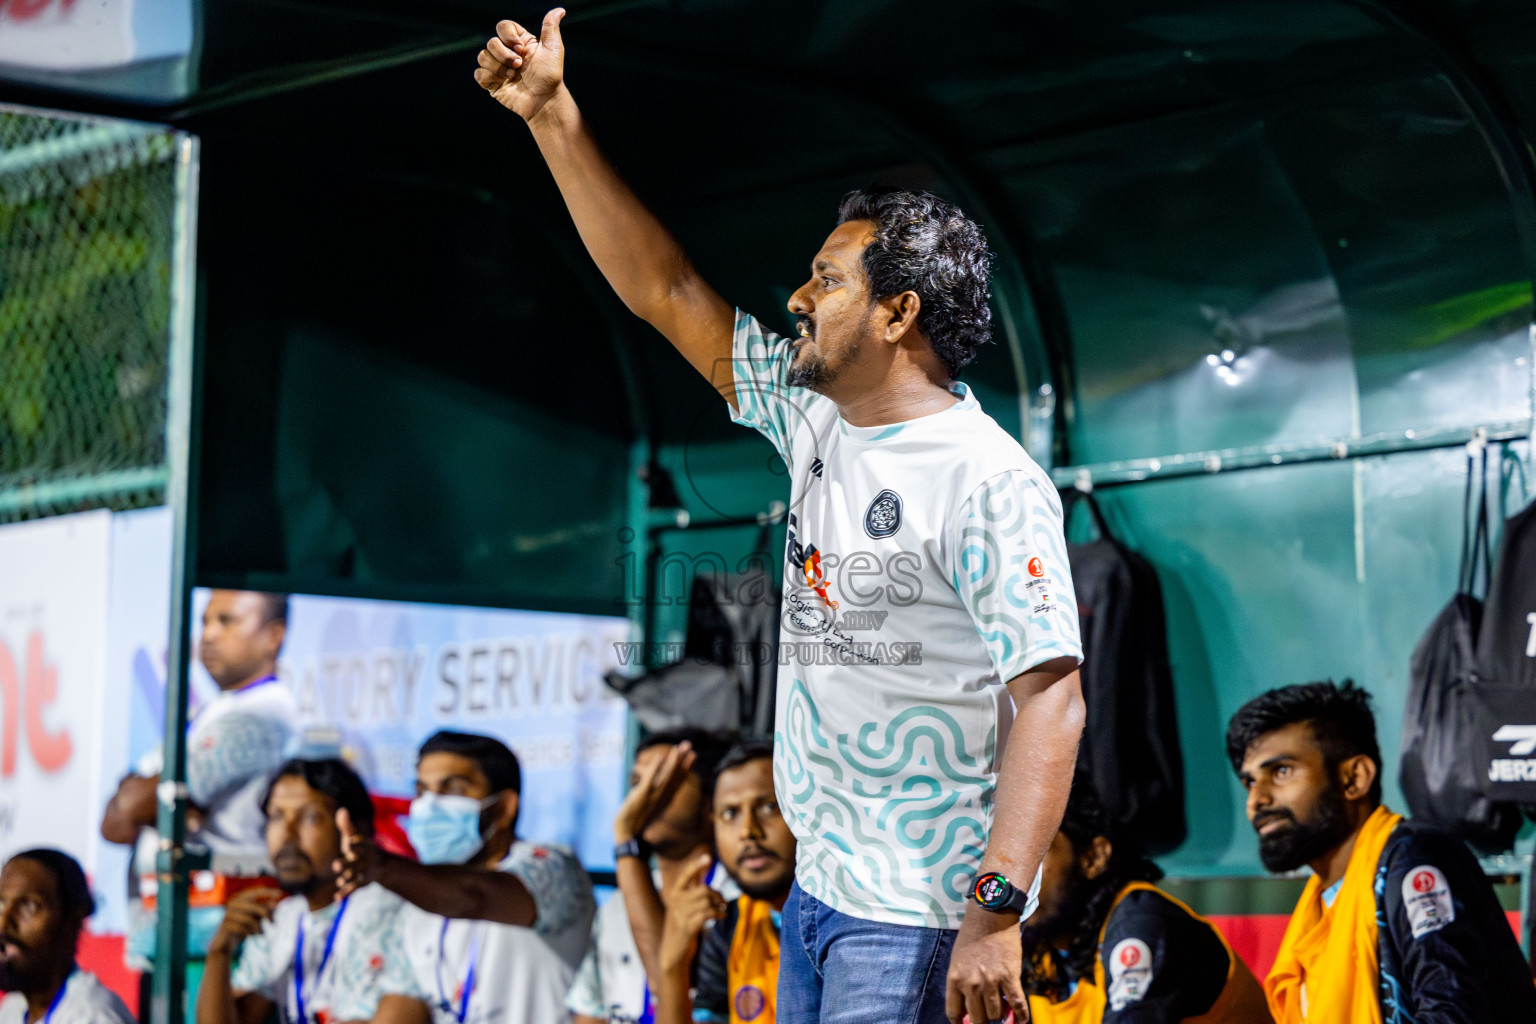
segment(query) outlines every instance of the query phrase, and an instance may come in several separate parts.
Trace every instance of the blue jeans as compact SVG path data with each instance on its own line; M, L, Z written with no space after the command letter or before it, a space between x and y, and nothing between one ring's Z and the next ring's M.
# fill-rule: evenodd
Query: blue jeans
M956 931L875 922L852 917L834 910L803 891L796 882L782 911L780 960L776 1004L776 1024L945 1024L945 980Z

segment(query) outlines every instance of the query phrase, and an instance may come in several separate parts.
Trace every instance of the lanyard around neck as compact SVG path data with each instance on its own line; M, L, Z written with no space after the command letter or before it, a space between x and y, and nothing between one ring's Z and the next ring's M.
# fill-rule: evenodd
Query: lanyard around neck
M61 983L42 1019L42 1024L50 1024L55 1013L61 1003L66 991L70 977L74 974L75 967L69 972ZM30 1012L24 1016L24 1022Z
M442 978L446 952L446 939L451 919L445 918L441 927L437 964L435 976L441 1003L447 1011L453 1013L458 1024L466 1024L469 1003L476 983L477 962L484 926L480 925L473 931L468 952L468 966L463 984L459 994L459 1007L455 1012L444 988Z
M293 984L297 1016L297 1024L313 1024L307 1013L304 994L304 982L305 968L303 955L305 940L305 922L301 916L298 927L293 967ZM343 899L331 924L323 949L321 960L315 975L315 982L317 986L332 955L340 924L348 906L350 896Z

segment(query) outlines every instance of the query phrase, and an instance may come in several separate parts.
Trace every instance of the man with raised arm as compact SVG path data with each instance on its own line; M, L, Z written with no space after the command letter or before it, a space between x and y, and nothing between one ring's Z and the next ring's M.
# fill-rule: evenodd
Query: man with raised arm
M479 55L475 81L528 124L592 257L627 307L659 330L726 399L736 421L768 436L790 471L792 482L782 636L792 656L779 672L774 765L780 804L798 839L796 882L784 907L777 1013L778 1022L1003 1020L1011 1005L1024 1017L1019 924L1066 801L1084 715L1077 671L1081 650L1057 493L1046 475L955 378L990 334L987 246L979 228L950 203L925 193L879 188L846 196L833 230L788 304L800 337L786 340L721 299L604 158L563 80L562 10L556 9L536 36L506 20Z

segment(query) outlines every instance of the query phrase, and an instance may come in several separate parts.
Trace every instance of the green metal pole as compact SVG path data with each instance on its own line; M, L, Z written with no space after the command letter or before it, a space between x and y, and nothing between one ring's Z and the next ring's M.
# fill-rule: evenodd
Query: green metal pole
M151 1017L152 1024L182 1024L185 1006L188 872L197 867L184 849L186 813L188 802L185 771L191 597L195 571L197 397L198 345L195 317L196 264L195 259L198 181L198 141L185 134L179 138L176 168L177 202L173 260L168 412L166 434L168 473L166 499L173 516L173 554L163 768L158 792L157 937Z

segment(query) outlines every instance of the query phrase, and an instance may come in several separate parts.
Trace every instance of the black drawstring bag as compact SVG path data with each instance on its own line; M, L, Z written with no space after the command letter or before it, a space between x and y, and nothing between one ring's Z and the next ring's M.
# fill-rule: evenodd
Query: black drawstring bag
M1088 504L1099 538L1088 543L1067 545L1077 602L1085 657L1080 673L1087 716L1078 755L1078 769L1093 780L1116 834L1134 838L1143 852L1160 853L1175 849L1187 835L1182 759L1168 651L1164 603L1156 572L1148 561L1119 542L1111 532L1093 495L1071 490L1064 498L1066 520L1078 498Z
M1403 727L1398 779L1414 821L1452 832L1486 855L1508 850L1521 824L1517 806L1489 800L1484 794L1486 767L1476 756L1483 748L1484 717L1473 689L1477 679L1477 641L1484 605L1474 594L1479 565L1486 587L1490 570L1486 485L1487 453L1483 451L1475 526L1472 513L1475 459L1469 454L1464 502L1463 540L1457 592L1434 620L1411 654L1409 673L1410 685Z

